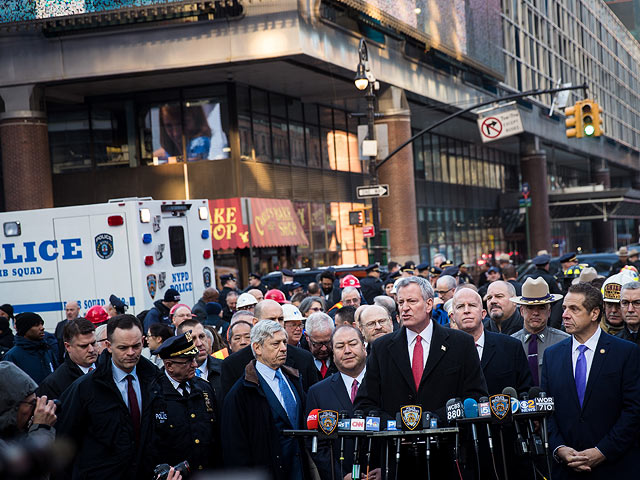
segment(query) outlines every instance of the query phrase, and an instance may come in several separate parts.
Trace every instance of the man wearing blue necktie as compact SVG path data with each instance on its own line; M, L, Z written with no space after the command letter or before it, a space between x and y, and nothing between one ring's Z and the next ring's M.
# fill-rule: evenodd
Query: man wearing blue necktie
M299 429L303 426L304 394L297 370L285 366L287 351L287 333L279 323L271 320L261 320L251 330L251 345L255 358L246 365L244 376L237 381L225 397L222 416L223 456L227 467L265 467L275 480L303 480L308 469L308 455L301 440L281 435L283 429Z
M590 284L580 283L570 287L563 301L563 321L566 331L572 336L545 350L543 364L541 386L547 395L555 398L555 412L549 419L549 443L557 462L554 466L554 479L594 479L635 478L640 447L638 443L638 430L640 426L640 348L632 343L614 337L601 330L599 326L603 309L601 292Z

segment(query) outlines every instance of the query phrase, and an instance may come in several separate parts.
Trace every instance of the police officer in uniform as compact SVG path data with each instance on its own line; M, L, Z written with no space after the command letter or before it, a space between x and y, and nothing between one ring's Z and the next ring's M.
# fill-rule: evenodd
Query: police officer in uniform
M195 376L198 350L189 331L181 335L169 338L153 353L163 359L164 367L151 385L151 408L153 431L147 457L152 466L163 463L174 465L187 460L192 471L208 469L220 464L220 449L218 425L216 415L216 396L209 383Z

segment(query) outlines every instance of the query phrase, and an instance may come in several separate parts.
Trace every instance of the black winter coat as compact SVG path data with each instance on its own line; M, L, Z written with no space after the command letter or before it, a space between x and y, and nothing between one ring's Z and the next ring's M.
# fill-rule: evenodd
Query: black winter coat
M151 469L162 462L173 466L187 459L192 471L201 470L219 466L221 457L218 427L217 425L215 392L207 382L199 378L189 380L190 393L185 397L175 389L165 373L160 371L151 386L151 404L152 426L151 440L143 457Z
M85 375L72 384L62 395L56 427L58 438L67 438L72 441L77 449L69 478L75 480L110 480L114 479L131 480L151 478L153 472L148 470L143 466L142 449L149 441L151 422L150 386L158 373L156 366L141 356L135 371L140 381L142 400L140 435L140 443L136 446L136 437L129 410L113 380L111 356L106 350L98 359L96 370L89 375Z
M36 392L37 397L38 396L46 395L48 399L59 399L61 395L75 380L83 375L83 371L67 355L64 360L63 364L41 382Z
M246 366L243 377L238 380L225 398L221 423L222 424L223 452L225 466L231 468L245 468L262 467L267 469L270 478L277 480L288 480L286 472L291 462L290 458L284 458L281 450L280 433L276 425L273 412L261 387L255 365L257 361L253 360ZM304 394L298 373L295 369L284 366L280 369L289 379L297 391L299 398L303 400L298 407L298 418L303 419L304 408ZM305 479L309 470L308 456L301 439L298 443L302 456Z
M372 305L374 304L374 299L375 297L383 294L383 284L381 280L377 278L371 276L367 276L360 280L361 288L361 292L367 304Z

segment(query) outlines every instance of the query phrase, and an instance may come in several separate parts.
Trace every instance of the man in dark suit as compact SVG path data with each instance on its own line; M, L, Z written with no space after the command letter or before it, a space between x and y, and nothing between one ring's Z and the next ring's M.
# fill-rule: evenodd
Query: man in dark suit
M640 303L640 282L635 281L631 281L622 285L620 296L620 308L624 324L624 328L616 336L640 345L640 307L636 304Z
M310 351L314 358L314 363L318 371L319 379L323 379L328 377L337 372L338 370L332 358L332 354L331 337L334 330L334 321L330 316L323 312L317 312L310 315L306 321L305 326L305 335Z
M601 292L590 284L579 283L570 287L563 301L563 324L571 337L546 349L543 364L541 385L543 390L555 399L555 411L548 421L550 446L558 463L554 465L554 479L587 479L637 478L637 459L640 454L638 431L640 427L640 350L636 345L609 335L598 327L603 308Z
M95 327L89 320L82 318L77 318L66 322L64 327L63 340L67 354L62 365L51 374L41 383L36 391L37 396L45 395L50 399L59 399L62 393L79 377L94 370L97 357Z
M503 389L509 386L514 388L518 393L527 392L532 385L532 378L527 359L520 341L509 336L487 331L483 325L482 319L486 313L482 308L482 299L473 289L463 288L454 295L453 302L453 318L459 329L471 335L474 340L487 386L490 395L502 393Z
M244 375L246 365L255 358L249 345L241 350L232 354L222 362L222 374L221 381L223 398L227 394L236 381ZM318 371L314 363L314 358L312 354L305 350L289 345L287 348L287 357L285 365L294 368L298 370L304 391L308 391L309 387L318 381ZM257 304L254 313L255 317L255 321L267 319L277 321L282 325L284 319L282 308L278 303L272 300L266 299Z
M433 306L433 289L426 279L419 277L408 277L400 280L396 286L399 312L403 327L395 332L381 337L373 343L364 379L356 400L356 408L366 412L377 410L381 412L383 422L394 417L402 405L419 404L426 411L434 412L442 418L446 418L444 407L450 398L477 398L487 395L487 388L472 337L463 332L443 327L430 320ZM438 456L432 456L432 470L437 478L447 478L453 465L448 448L441 448ZM409 478L417 472L424 472L424 465L417 464L424 456L424 452L414 461L400 462L400 478ZM405 460L411 457L405 451Z
M323 410L333 410L339 412L345 412L350 419L353 412L353 402L366 371L366 352L363 335L358 329L350 325L343 325L335 330L331 338L334 362L338 371L311 387L307 395L307 414L317 408ZM336 478L343 478L345 473L351 471L353 463L353 455L354 449L353 440L345 440L344 451L345 457L343 463L339 462L340 453L339 442L330 441L320 445L318 452L313 457L322 479L332 479L330 448L334 448L334 461L333 472ZM338 472L342 473L339 477Z

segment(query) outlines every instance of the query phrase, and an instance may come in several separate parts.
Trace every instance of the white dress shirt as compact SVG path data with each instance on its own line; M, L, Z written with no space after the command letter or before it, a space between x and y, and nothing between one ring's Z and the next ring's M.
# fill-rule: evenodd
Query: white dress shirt
M479 338L475 343L476 347L480 360L482 360L482 358L485 342L485 334L484 330Z
M82 374L87 374L90 370L91 369L95 370L95 364L93 364L88 367L84 367L79 365L77 365L81 370L84 373Z
M276 376L276 370L273 369L256 360L256 368L258 372L263 378L269 387L275 395L283 408L286 413L287 411L283 397L280 391L279 382ZM296 399L296 395L292 390L286 375L280 370L286 383L293 398Z
M173 386L176 390L176 391L182 395L184 395L185 391L184 393L180 387L179 388L180 383L171 377L165 369L165 373L167 377ZM188 382L186 386L187 394L190 393L190 388Z
M351 391L353 384L354 378L344 373L340 372L342 379L347 391L347 396L351 399ZM361 385L366 371L366 366L359 375L355 379L358 383L358 389Z
M133 377L132 385L137 397L139 411L142 412L141 399L141 389L139 380L136 371L136 367L129 373L126 372L117 367L112 359L112 373L115 384L121 394L125 404L129 409L128 390L128 382L126 379L127 375L132 375Z
M321 361L317 359L314 357L314 362L318 372L320 372L322 367L323 361ZM327 368L329 368L330 364L330 359L326 359L324 362Z
M426 364L427 359L429 354L430 345L432 337L433 331L433 321L430 320L428 326L420 333L423 350L423 369ZM412 330L406 329L408 348L409 357L410 361L410 365L413 365L413 352L418 334Z
M601 329L597 328L596 332L583 344L588 347L587 348L584 353L586 361L587 366L586 373L586 379L588 382L590 371L597 346L601 333ZM575 378L575 373L576 365L579 354L578 348L581 344L573 336L572 341L572 364L574 376Z
M208 381L208 379L207 358L200 367L199 365L196 370L199 370L200 372L199 378L204 379L202 380ZM196 371L196 376L198 376L197 373Z

